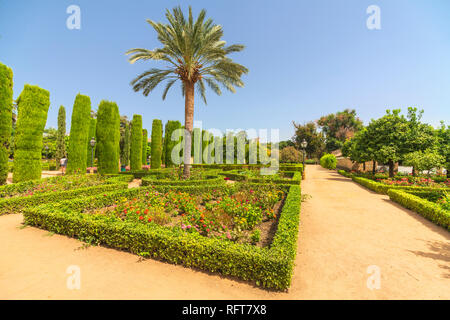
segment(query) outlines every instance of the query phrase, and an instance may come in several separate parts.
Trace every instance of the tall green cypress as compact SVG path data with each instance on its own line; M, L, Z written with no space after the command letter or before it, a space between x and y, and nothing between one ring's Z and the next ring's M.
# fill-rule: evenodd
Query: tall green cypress
M169 120L166 124L165 129L164 146L163 150L164 148L165 156L164 154L165 165L166 167L170 167L174 166L174 164L171 157L173 148L179 143L180 143L182 138L181 138L177 141L172 141L171 137L173 132L178 129L181 129L181 124L179 121L175 121Z
M143 142L142 135L142 115L133 115L131 126L130 157L130 167L131 171L136 171L142 169L142 140Z
M130 124L127 120L124 124L123 138L120 161L122 166L127 166L129 165L130 151Z
M91 102L90 98L87 96L79 94L76 96L72 113L70 134L69 139L70 139L68 151L68 156L67 173L86 173L87 145L89 138L88 136L90 124Z
M66 144L65 140L66 132L66 112L64 106L61 105L58 111L58 127L56 145L56 165L59 170L60 166L60 160L66 156Z
M97 143L98 171L101 174L113 174L119 172L119 159L120 127L120 116L118 107L116 103L104 100L102 100L99 105L97 116L97 120L96 133L98 142Z
M50 103L49 96L49 92L36 86L26 84L22 92L17 100L18 108L18 115L15 139L14 166L13 182L19 182L38 179L41 179L41 162L43 142L43 133L46 123L48 110Z
M8 160L10 140L11 137L12 123L13 89L13 73L10 68L0 63L0 185L5 184L8 176Z
M90 123L88 136L87 149L87 154L86 161L87 167L91 167L93 164L93 158L95 158L96 150L96 143L92 149L92 147L90 143L93 137L97 141L96 134L97 118L90 118ZM92 152L93 154L95 156L92 156Z
M147 129L143 129L142 133L143 137L142 148L142 163L143 165L147 165L147 151L148 137L148 133Z
M158 169L161 167L162 151L162 121L158 119L154 119L152 124L151 147L151 168L154 169Z

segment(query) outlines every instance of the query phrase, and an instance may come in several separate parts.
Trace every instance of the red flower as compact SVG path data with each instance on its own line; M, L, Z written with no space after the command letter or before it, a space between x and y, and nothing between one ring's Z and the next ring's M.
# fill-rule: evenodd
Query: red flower
M143 216L139 216L139 220L143 220L145 218Z
M151 222L152 220L152 218L148 218L148 222Z

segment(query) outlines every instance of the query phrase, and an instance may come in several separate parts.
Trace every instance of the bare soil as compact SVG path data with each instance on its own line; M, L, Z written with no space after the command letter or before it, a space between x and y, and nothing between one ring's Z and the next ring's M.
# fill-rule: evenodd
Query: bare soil
M82 242L32 227L21 228L22 218L21 214L0 216L0 299L235 299L450 299L450 233L418 215L390 201L386 196L376 194L331 171L315 166L307 166L307 179L302 181L302 192L311 196L302 206L298 251L291 288L286 292L274 292L255 287L248 283L150 259L144 260L130 253L102 247L84 247ZM81 273L81 289L69 290L66 285L69 275L66 268L73 265L79 266ZM379 290L367 288L368 266L379 267L381 278Z

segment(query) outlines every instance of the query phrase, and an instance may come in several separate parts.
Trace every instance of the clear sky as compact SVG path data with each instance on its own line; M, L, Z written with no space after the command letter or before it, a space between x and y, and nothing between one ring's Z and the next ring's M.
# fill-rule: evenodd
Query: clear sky
M158 65L153 62L141 62L131 65L124 54L129 48L141 47L152 49L159 46L155 32L144 20L165 21L164 10L180 4L184 10L191 4L195 15L204 7L209 17L224 27L224 38L228 44L239 43L246 45L246 50L231 57L248 68L250 73L242 78L246 85L233 94L226 91L220 96L207 92L208 106L196 98L195 120L202 120L204 128L217 128L223 130L230 128L279 128L281 140L290 138L293 133L292 120L302 123L347 108L354 108L365 123L384 114L386 108L400 108L404 110L409 106L416 106L425 110L424 121L436 126L444 119L450 125L450 1L446 0L293 0L267 1L263 0L127 1L86 0L30 1L0 0L0 61L14 69L14 98L19 95L25 83L38 85L50 91L51 104L46 127L56 127L58 107L64 105L67 111L68 130L75 95L79 92L91 97L94 110L102 99L116 101L121 113L131 118L133 114L143 114L143 126L150 129L153 118L184 121L184 101L178 87L173 87L165 101L161 100L162 88L156 90L147 97L133 91L129 83L138 73ZM67 7L73 3L81 8L81 30L70 30L66 27ZM369 5L378 5L381 10L381 30L370 30L365 26L368 15L365 11Z

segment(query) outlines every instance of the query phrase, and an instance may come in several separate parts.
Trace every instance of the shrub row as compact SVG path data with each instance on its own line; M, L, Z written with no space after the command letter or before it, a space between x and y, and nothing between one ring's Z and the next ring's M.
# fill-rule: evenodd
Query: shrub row
M232 180L239 181L244 181L256 183L264 183L287 184L291 184L295 185L300 184L302 179L302 175L300 171L279 171L280 174L285 174L292 177L289 179L268 179L271 176L267 176L268 178L260 177L262 178L249 178L247 175L240 173L236 170L231 170L233 171L220 172L219 175L226 177Z
M110 192L116 190L127 189L129 184L121 182L116 182L114 183L110 183L103 185L89 187L70 190L66 190L57 192L48 192L40 194L36 194L28 196L8 198L0 200L0 215L11 213L18 213L27 208L48 203L55 203L71 199L82 197L90 196L101 193Z
M352 174L344 170L338 170L338 173L345 177L350 178L352 178Z
M388 191L392 189L396 190L413 191L431 191L450 190L450 188L442 188L428 187L406 186L392 185L388 185L364 178L355 176L351 176L352 180L358 183L371 190L381 194L388 194Z
M197 179L193 180L189 179L190 180L182 180L160 179L155 179L155 175L150 175L142 178L142 186L157 185L181 186L186 185L220 185L225 183L223 176L205 176L205 178L197 180Z
M398 203L404 207L414 211L418 213L424 217L432 222L445 228L450 231L450 211L444 209L438 204L431 202L416 195L409 193L405 191L401 190L389 189L388 194L391 200Z
M178 227L168 228L156 224L140 225L129 222L114 220L104 216L82 214L83 210L105 207L124 197L136 196L140 192L146 192L154 188L145 187L120 191L103 195L65 201L55 205L45 205L24 210L24 218L26 224L37 226L50 231L84 240L88 239L92 242L114 248L127 250L133 253L147 257L157 258L171 263L184 265L239 278L254 282L260 286L282 290L286 289L290 286L296 250L301 199L301 191L300 186L291 186L282 210L274 240L270 248L263 248L245 244L240 244L225 240L204 237L197 234L185 233ZM204 187L188 186L186 190L204 189Z
M263 168L267 168L271 166L269 165L257 164L193 164L192 167L195 168L218 169L225 171L235 170L248 169ZM281 171L297 171L302 172L303 170L303 165L301 164L280 164L278 170Z

